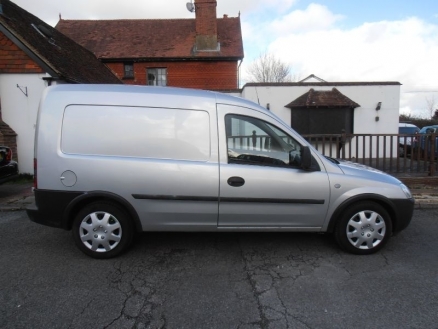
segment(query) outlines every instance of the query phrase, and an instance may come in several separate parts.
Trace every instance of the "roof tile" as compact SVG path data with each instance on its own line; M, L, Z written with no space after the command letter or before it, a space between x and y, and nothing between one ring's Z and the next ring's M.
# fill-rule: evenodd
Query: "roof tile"
M97 59L95 55L35 16L8 0L1 0L3 13L0 16L0 28L10 33L26 48L28 52L33 53L37 57L39 61L61 78L70 82L87 83L122 83L106 66Z
M299 97L284 107L293 109L294 108L332 108L347 107L354 108L361 106L349 98L341 93L338 89L334 88L330 91L317 91L311 88L308 92Z
M60 20L55 28L94 53L100 59L154 59L163 59L225 58L242 59L244 55L240 21L240 17L234 18L217 18L218 30L218 41L220 45L220 52L193 52L196 35L196 28L195 19L158 19L116 20Z

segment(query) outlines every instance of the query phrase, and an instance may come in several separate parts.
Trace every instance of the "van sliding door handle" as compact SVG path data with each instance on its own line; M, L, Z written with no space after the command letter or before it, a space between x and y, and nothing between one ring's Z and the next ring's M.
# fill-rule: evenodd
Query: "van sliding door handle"
M232 177L230 177L227 181L228 184L233 187L239 187L244 185L245 184L245 180L243 178L234 176Z

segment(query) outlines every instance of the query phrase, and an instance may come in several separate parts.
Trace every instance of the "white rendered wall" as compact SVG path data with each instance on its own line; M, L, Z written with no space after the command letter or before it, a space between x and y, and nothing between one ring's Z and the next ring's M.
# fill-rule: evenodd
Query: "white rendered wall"
M398 129L400 98L400 85L361 85L359 86L335 86L340 92L360 105L354 112L354 133L357 134L367 133L371 134L398 133ZM307 92L312 88L315 90L323 90L327 91L331 90L334 86L269 86L255 87L245 87L242 91L242 97L258 103L264 107L270 106L270 110L281 118L291 126L291 110L285 106ZM382 103L380 111L375 111L378 102ZM375 121L375 116L379 116L379 121Z
M271 111L277 115L291 127L291 110L284 107L292 101L309 90L310 88L305 89L301 89L301 87L289 86L285 87L281 86L272 86L254 87L245 87L242 91L242 97L257 103L266 108L268 103Z
M35 127L38 107L42 93L47 83L41 79L47 75L44 74L0 74L0 92L2 111L2 115L3 121L7 123L17 134L17 153L20 173L28 173L33 174L33 164L34 142ZM27 86L27 96L17 87L17 83L24 92Z
M291 126L291 110L285 106L307 92L311 89L328 91L335 87L343 94L361 106L354 110L354 134L397 134L398 130L400 99L400 85L367 85L365 82L363 85L345 86L255 86L244 87L241 96L257 103L266 108L268 103L270 110ZM351 149L352 153L356 153L355 141L351 140ZM367 141L366 146L366 157L374 157L375 155L368 153L369 144ZM393 139L393 154L397 149L397 139ZM391 156L389 144L387 146L385 156ZM360 157L363 156L361 143L358 150ZM381 107L379 111L376 111L376 106L381 101ZM383 146L379 150L379 155L383 156ZM373 154L377 148L373 146Z
M34 139L37 114L39 102L43 91L48 83L41 79L47 76L44 74L0 74L0 92L2 112L2 118L17 134L17 153L20 173L28 173L33 174ZM27 96L17 87L17 83L24 92L27 86Z

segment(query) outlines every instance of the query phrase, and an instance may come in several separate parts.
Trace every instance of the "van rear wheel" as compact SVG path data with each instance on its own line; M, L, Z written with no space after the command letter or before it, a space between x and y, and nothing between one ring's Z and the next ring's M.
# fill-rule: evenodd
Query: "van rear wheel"
M124 210L115 204L108 202L95 202L84 207L77 215L74 220L72 229L73 237L78 248L87 255L94 258L105 259L114 257L125 251L131 244L133 237L133 229L131 220Z
M371 202L361 202L352 205L345 210L335 228L335 237L337 242L341 248L350 253L363 255L375 253L383 247L388 241L392 233L392 223L389 215L385 209L377 203Z

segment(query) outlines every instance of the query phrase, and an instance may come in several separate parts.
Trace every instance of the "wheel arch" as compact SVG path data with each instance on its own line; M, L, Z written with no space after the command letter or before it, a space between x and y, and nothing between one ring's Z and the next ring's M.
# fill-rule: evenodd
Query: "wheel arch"
M340 218L343 212L350 206L356 203L366 201L374 202L378 204L384 208L389 214L392 225L392 230L395 231L397 227L397 213L394 204L389 199L377 194L361 194L363 195L358 195L346 200L340 205L338 207L331 216L327 230L327 232L331 233L333 232L337 222Z
M130 217L132 219L135 231L140 232L142 231L142 225L136 210L134 208L127 200L120 196L116 194L110 192L100 191L95 191L91 192L87 192L78 196L71 201L66 208L63 217L64 227L70 230L72 227L73 221L75 217L79 212L82 208L89 204L96 202L103 201L110 201L114 203L123 209Z

